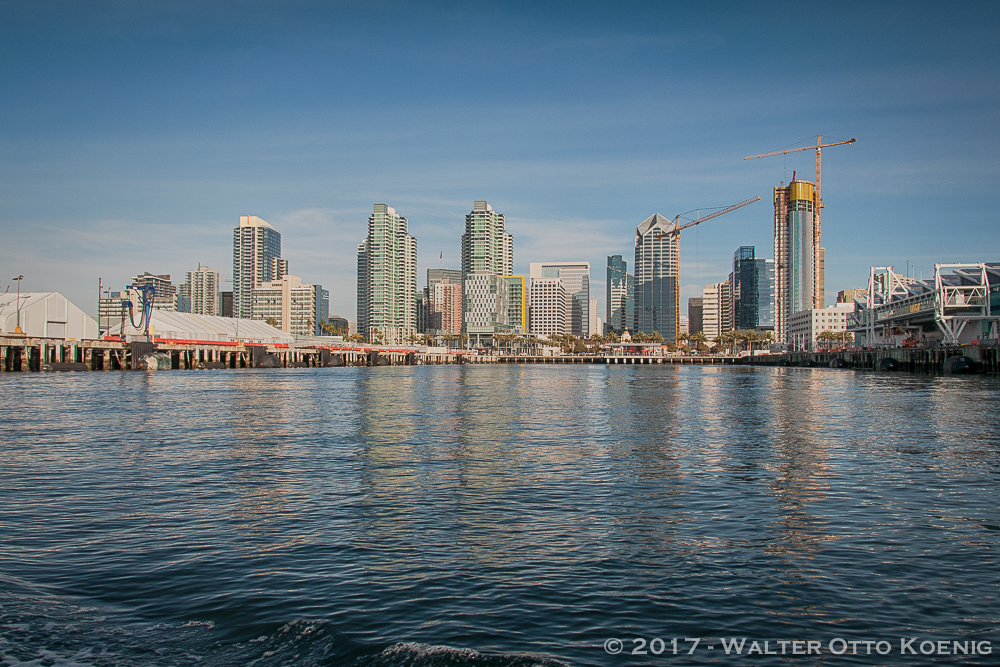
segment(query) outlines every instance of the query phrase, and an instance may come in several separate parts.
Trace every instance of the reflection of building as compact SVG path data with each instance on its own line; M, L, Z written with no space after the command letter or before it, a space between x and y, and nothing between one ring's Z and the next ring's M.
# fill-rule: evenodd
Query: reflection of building
M775 268L775 335L778 342L787 342L788 328L788 319L792 313L817 308L823 308L825 297L824 270L824 249L820 247L820 232L815 220L818 204L818 198L812 182L793 180L789 185L774 188L775 225L774 238Z
M233 271L234 316L238 318L250 318L252 310L252 292L258 284L275 279L273 272L275 264L272 260L281 257L281 234L263 219L249 215L240 217L238 226L234 228Z
M319 285L303 284L298 276L285 275L279 280L261 283L254 291L252 302L252 319L277 322L276 326L282 331L300 336L321 335L320 323L326 320L328 313L328 293Z
M370 341L378 331L382 342L400 344L416 333L416 270L417 240L407 233L407 219L385 204L376 204L368 222L368 234L366 240L358 246L358 293L357 297L358 331Z
M590 267L589 262L550 262L546 263L530 263L530 277L532 283L537 279L558 279L562 281L566 296L566 332L585 339L589 334L589 317L590 291L589 287ZM533 296L530 305L534 306ZM532 296L535 288L532 286Z
M689 320L688 333L693 334L703 331L703 297L689 298L688 303L688 316Z
M820 347L840 347L844 344L817 342L817 338L823 331L838 332L846 331L849 323L848 318L854 311L854 303L839 303L833 306L822 309L811 309L793 313L789 318L789 336L787 342L803 350L814 350Z
M627 262L623 260L621 255L615 255L607 257L606 317L606 328L608 332L620 333L632 325L634 314L634 277L627 272Z
M705 286L703 290L702 305L702 330L709 341L732 329L732 322L730 308L731 299L729 281Z
M652 333L657 331L668 341L675 339L679 323L679 235L674 233L676 225L659 214L655 213L636 227L635 242L634 332Z
M139 286L151 285L154 287L153 304L154 309L173 311L177 311L177 300L176 287L171 283L170 275L155 275L145 271L143 274L135 277L132 281L132 285Z
M567 333L567 292L561 278L532 278L530 290L530 330L532 334L540 335L563 334Z

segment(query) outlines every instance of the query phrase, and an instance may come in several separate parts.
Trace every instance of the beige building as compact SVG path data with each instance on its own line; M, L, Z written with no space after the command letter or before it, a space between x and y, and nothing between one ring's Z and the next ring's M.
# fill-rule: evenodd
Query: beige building
M729 281L707 285L703 288L702 305L702 331L710 342L715 338L732 329L731 302Z
M254 290L252 300L252 319L278 322L275 326L284 332L300 336L319 335L318 324L323 318L323 291L321 285L303 284L300 277L285 274L280 280L263 282Z
M824 331L842 332L847 330L847 319L854 311L854 302L850 303L838 303L833 306L821 309L811 309L795 312L789 318L789 343L799 349L811 351L825 347L838 347L837 343L828 345L817 340L818 335Z
M538 335L567 334L567 305L568 295L562 280L558 278L532 278L530 285L530 311L529 315L530 333Z

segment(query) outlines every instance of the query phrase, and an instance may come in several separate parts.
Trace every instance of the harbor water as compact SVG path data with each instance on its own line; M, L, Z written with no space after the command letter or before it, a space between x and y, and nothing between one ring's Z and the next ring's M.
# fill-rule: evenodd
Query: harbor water
M999 664L1000 654L1000 377L891 374L826 369L743 367L457 365L451 366L0 375L0 664L6 667L322 665L392 666L487 665Z

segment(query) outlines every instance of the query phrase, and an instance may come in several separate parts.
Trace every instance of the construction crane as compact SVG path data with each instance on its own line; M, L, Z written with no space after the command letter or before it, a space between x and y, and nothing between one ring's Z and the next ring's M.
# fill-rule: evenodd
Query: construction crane
M714 218L733 211L760 200L760 196L755 197L725 208L704 217L698 217L693 221L680 226L680 215L675 216L674 223L674 229L657 235L657 241L667 236L674 236L679 237L682 230L699 224L710 219Z
M802 147L776 151L745 157L744 160L760 158L778 155L783 155L798 151L812 150L816 150L816 174L815 187L817 203L815 214L816 222L816 228L821 229L820 221L821 217L820 210L823 206L821 195L821 149L834 146L854 144L857 140L854 138L844 141L823 144L821 140L821 135L817 135L817 139L816 144Z

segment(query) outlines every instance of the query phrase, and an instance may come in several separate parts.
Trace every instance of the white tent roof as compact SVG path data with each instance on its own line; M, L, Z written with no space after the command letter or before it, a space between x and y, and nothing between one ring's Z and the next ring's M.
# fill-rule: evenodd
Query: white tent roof
M262 321L211 316L153 309L151 320L151 332L155 339L167 339L201 341L216 341L270 343L289 343L295 341L294 337ZM126 320L124 334L135 335L142 333L131 326L130 322ZM119 335L121 326L119 322L110 328L109 335ZM139 313L134 317L138 321Z
M24 333L30 337L47 337L63 339L97 339L99 335L97 323L81 309L57 292L20 292L20 325ZM17 325L18 317L18 294L14 292L0 293L0 333L14 333Z

